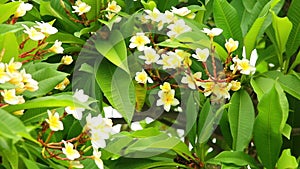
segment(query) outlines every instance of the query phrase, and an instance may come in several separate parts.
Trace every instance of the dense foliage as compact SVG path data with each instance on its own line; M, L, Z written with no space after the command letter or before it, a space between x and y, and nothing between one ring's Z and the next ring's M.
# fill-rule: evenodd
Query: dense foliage
M299 72L300 56L300 0L264 0L166 0L134 0L42 0L18 1L0 0L0 106L0 168L14 169L23 168L110 168L114 169L177 168L238 168L297 169L300 158L300 114L300 76Z

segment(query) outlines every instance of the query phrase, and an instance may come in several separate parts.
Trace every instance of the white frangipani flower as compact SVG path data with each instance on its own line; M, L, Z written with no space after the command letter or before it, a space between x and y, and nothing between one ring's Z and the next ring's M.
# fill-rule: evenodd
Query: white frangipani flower
M167 35L171 38L175 38L181 34L187 32L191 31L192 29L187 25L185 23L183 19L182 19L175 21L175 23L174 24L170 24L167 28L171 30L167 32Z
M104 169L103 161L101 159L101 155L102 155L101 151L98 151L98 149L93 149L93 159L95 162L95 163L99 169Z
M82 108L73 106L67 106L65 109L65 110L68 114L72 114L75 119L79 120L83 119L82 118L83 111L86 109Z
M218 28L212 28L211 30L207 28L205 28L201 31L205 33L210 37L213 38L215 36L221 35L220 34L224 31L222 29Z
M180 16L185 16L191 13L191 9L190 11L187 7L182 7L178 9L174 7L173 6L171 12Z
M196 50L196 54L192 54L192 58L193 57L199 61L203 62L207 62L206 61L209 55L209 49L207 48L203 49L197 48Z
M73 6L71 7L75 10L71 12L74 13L78 13L79 16L90 11L91 7L92 6L90 6L84 2L80 1L82 0L77 0L75 4L77 6Z
M49 48L49 51L59 54L63 53L64 49L61 45L62 45L62 42L58 40L56 40L53 45L53 46Z
M21 17L25 15L27 11L30 11L33 7L33 5L28 3L21 2L20 6L19 6L14 14L14 17Z
M180 67L182 64L183 58L182 58L179 56L174 52L170 51L171 52L167 52L167 54L163 54L161 55L162 59L158 61L157 60L157 64L163 65L163 69L174 69Z
M155 7L153 10L154 11L148 10L144 10L148 15L145 16L146 19L149 19L155 22L158 22L162 20L162 15L160 11Z
M107 6L106 10L116 13L119 13L121 10L121 8L118 4L117 6L117 2L113 0L113 1L108 3L108 8Z
M234 64L230 66L230 69L233 70L239 70L241 74L250 75L254 74L256 70L256 69L255 65L258 57L257 50L255 49L251 52L250 61L246 58L245 46L244 48L243 46L243 54L242 52L243 57L241 61L238 57L236 57L232 59L234 63Z
M59 116L59 115L56 111L54 114L49 110L47 110L48 115L48 119L46 119L46 121L49 125L50 129L53 131L63 130L64 128L63 123L60 121Z
M41 22L37 22L36 20L36 22L38 26L34 26L39 29L40 29L41 32L46 34L51 35L57 33L58 31L57 29L48 23L44 23L43 21Z
M156 50L151 47L145 47L144 50L144 55L140 55L139 58L145 60L145 64L149 64L147 65L154 63L155 63L159 60L160 56L157 54Z
M150 39L147 36L146 37L144 33L136 33L136 35L132 37L131 36L130 42L131 42L129 46L130 48L134 48L138 47L136 48L140 51L143 51L145 47L145 45L150 43Z
M165 92L161 90L158 92L158 96L160 97L159 101L158 99L156 105L159 106L163 105L164 106L164 110L166 110L168 112L170 110L171 106L175 106L179 104L178 98L177 100L174 96L175 96L175 90L173 89L169 90L171 91Z
M63 139L62 142L63 142L65 147L61 149L63 150L62 151L66 156L69 160L73 160L78 158L80 157L80 153L75 149L74 150L74 145L72 143L64 141Z
M198 79L201 79L202 75L202 73L201 72L197 72L191 76L188 74L184 74L187 75L183 77L181 81L182 83L187 84L188 84L188 87L192 89L196 89L199 85L200 87L200 82L196 80Z
M83 89L76 89L74 94L73 97L79 101L83 103L87 102L89 97L88 95L84 94L84 93Z
M148 78L148 74L144 71L144 69L140 72L136 72L135 80L139 83L146 84L148 82L149 83L153 83L152 79L149 77Z
M45 35L41 32L37 31L36 29L32 27L30 28L23 24L21 25L25 28L24 33L28 34L29 38L35 41L41 40L45 38Z

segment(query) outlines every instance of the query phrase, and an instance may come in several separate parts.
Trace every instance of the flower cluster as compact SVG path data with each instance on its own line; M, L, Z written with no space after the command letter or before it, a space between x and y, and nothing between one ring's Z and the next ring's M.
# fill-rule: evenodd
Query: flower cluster
M14 105L17 104L21 104L25 102L25 101L22 95L21 95L24 91L28 91L33 92L37 90L38 90L38 82L32 78L31 74L26 73L25 69L20 70L22 66L22 62L14 62L14 58L12 58L9 63L0 63L0 84L9 83L15 86L13 89L4 89L1 93L2 96L4 101L8 104Z
M137 48L138 51L143 52L137 57L143 60L146 68L140 72L136 72L135 79L139 84L154 83L150 89L159 86L161 90L158 93L157 106L164 106L165 111L170 111L170 106L176 106L180 103L175 97L175 90L167 87L172 85L164 79L160 79L159 71L156 71L156 75L152 73L151 69L155 63L163 69L161 70L178 70L176 74L177 75L181 76L181 82L183 86L173 85L176 87L187 87L193 90L197 90L205 95L206 97L211 96L211 100L218 103L225 99L230 99L230 91L238 91L241 87L241 83L236 78L239 74L252 75L256 72L255 64L257 57L256 49L252 52L250 61L246 59L245 52L243 52L243 58L239 59L237 55L233 58L233 53L239 48L239 42L231 38L227 40L224 46L228 53L227 59L222 70L217 69L214 42L214 37L222 34L223 30L219 28L213 28L211 29L205 28L201 31L206 34L210 39L210 48L200 47L193 50L181 48L171 50L167 48L160 49L152 35L141 32L137 33L130 38L129 48ZM145 10L146 15L142 16L141 19L144 24L148 24L152 27L154 22L156 24L158 30L167 29L166 34L168 38L166 41L171 41L183 33L193 31L185 22L182 17L192 18L194 16L189 9L185 7L177 9L173 7L171 11L166 11L162 14L156 7L152 10ZM192 70L190 68L193 58L202 65L204 72ZM168 88L168 90L163 90L163 88Z
M38 139L42 144L51 157L62 160L66 160L70 161L70 166L73 166L77 168L83 168L84 166L80 163L79 158L84 156L84 158L89 158L94 160L96 165L101 169L104 167L101 158L101 151L98 149L106 147L106 141L112 133L112 126L113 124L111 119L104 118L100 115L94 117L89 113L86 117L86 124L82 132L78 137L72 138L68 140L61 140L61 142L55 143L47 143L55 132L64 129L64 125L62 120L67 114L72 114L75 119L80 120L82 119L84 108L82 108L69 106L65 108L65 112L63 116L60 116L59 113L54 110L53 111L47 110L48 118L45 120L51 132L45 142L41 139ZM84 94L84 92L81 88L79 91L77 88L73 96L75 100L87 104L89 97L88 95ZM84 155L83 151L84 152L92 148L93 150L93 154L89 156ZM86 145L90 139L91 145L86 147L85 150L79 149L80 145ZM56 150L57 149L61 149L62 154L64 154L64 157L61 156L61 153L57 153L55 150L51 151L54 146ZM45 129L42 131L45 132Z
M121 21L121 17L117 15L121 10L122 8L118 5L116 1L112 0L114 1L109 2L106 9L107 13L105 16L108 20L113 20L114 18L114 22L117 23Z

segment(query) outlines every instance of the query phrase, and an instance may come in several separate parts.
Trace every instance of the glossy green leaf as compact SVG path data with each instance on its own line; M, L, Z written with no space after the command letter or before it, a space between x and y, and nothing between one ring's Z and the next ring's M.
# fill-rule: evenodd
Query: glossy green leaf
M147 89L147 85L145 84L139 84L135 81L132 83L134 83L135 89L136 107L136 109L139 113L141 111L144 105L146 99Z
M57 71L56 69L58 66L58 64L51 64L40 62L41 63L36 63L30 62L32 63L27 64L25 68L27 73L29 73L31 74L33 79L39 82L38 83L39 88L37 91L31 92L27 91L23 94L27 97L31 97L30 98L38 96L42 96L46 94L54 89L56 85L63 81L64 79L68 74L63 72Z
M257 18L246 35L244 38L244 43L246 50L246 55L248 59L250 59L250 55L252 51L255 47L257 42L258 35L266 18L266 16L261 17Z
M26 167L32 169L39 169L39 168L35 161L27 159L27 158L21 155L21 158L25 164Z
M242 42L242 33L240 25L240 19L236 10L225 0L215 0L214 3L214 17L216 26L223 29L223 33L222 33L225 37L226 39L233 38L234 40L238 40L240 42L239 46L239 50L241 53Z
M84 2L90 6L92 7L90 11L86 13L86 15L89 20L93 20L98 17L99 14L101 9L102 5L104 5L102 0L83 0L83 2Z
M184 113L185 112L186 119L188 122L186 125L185 131L187 132L187 136L189 139L190 142L194 147L196 143L197 131L197 119L199 112L199 104L197 104L197 101L200 100L198 92L191 92L187 100L187 101Z
M258 105L258 115L255 121L254 128L254 139L255 145L257 149L258 155L262 162L264 166L268 169L273 169L278 159L281 147L282 142L281 129L281 123L283 118L283 114L282 109L280 102L280 96L274 85L269 92L266 93L261 99Z
M243 151L248 145L252 137L252 133L253 129L255 114L253 104L251 99L249 95L246 91L241 89L237 92L234 93L230 101L230 105L228 111L228 117L231 131L233 140L233 149L237 151Z
M15 35L13 32L8 32L10 33L7 33L0 35L0 53L4 52L4 54L2 58L0 58L1 61L5 63L7 63L12 59L10 58L15 58L15 61L19 60L18 59L19 53L18 51L19 47L16 36Z
M67 33L65 33L57 32L56 34L52 35L47 38L47 42L56 42L54 41L58 40L64 43L78 44L82 45L86 42L85 41L79 38L78 38L71 34Z
M107 60L103 60L100 64L96 74L96 79L99 85L105 96L115 109L122 114L122 115L128 123L130 123L134 113L135 105L135 92L133 83L131 77L122 69L118 68Z
M19 169L19 153L16 148L14 144L10 149L3 149L1 150L0 148L0 154L2 157L2 161L1 163L7 168L15 169Z
M19 110L27 109L42 108L53 108L60 107L73 106L82 107L86 109L93 110L87 105L89 104L93 101L89 101L88 103L82 103L74 99L73 95L65 93L66 94L47 96L41 97L24 102L26 103L15 105L11 105L4 108L3 109L9 112L13 112Z
M19 6L20 4L20 2L9 2L11 3L1 4L0 5L0 9L1 13L0 18L0 23L2 23L8 20L10 16L14 14Z
M253 87L255 93L257 94L258 100L262 100L261 99L265 93L267 93L273 86L275 82L276 81L270 78L262 77L258 77L256 78L252 78L250 82L252 87Z
M6 111L2 109L0 109L1 116L0 117L0 135L13 139L15 141L17 141L23 137L24 137L35 142L35 139L31 137L22 121L16 117L12 115Z
M222 152L212 159L206 162L210 163L219 162L223 164L223 163L228 164L232 164L242 167L240 166L244 166L248 165L252 168L259 168L255 160L250 156L241 151L224 151Z
M283 129L282 130L282 135L286 137L288 139L290 139L291 134L292 130L292 128L289 124L285 124Z
M291 150L289 149L284 149L277 163L277 168L280 169L296 169L298 167L298 163L295 157L291 155Z
M101 54L110 61L117 66L121 68L127 72L129 72L128 67L126 60L127 56L127 50L125 42L123 37L120 31L116 30L112 30L114 31L110 32L110 35L108 40L98 39L96 42L96 48L100 54Z
M279 53L277 54L282 55L286 48L286 44L293 25L292 24L287 17L281 18L277 16L276 15L273 11L272 14L272 24L275 34L276 42L279 52Z
M287 15L289 19L293 25L291 32L288 38L286 48L287 48L286 52L288 56L289 57L296 52L300 45L300 15L299 11L300 7L300 3L296 1L292 1L289 8Z

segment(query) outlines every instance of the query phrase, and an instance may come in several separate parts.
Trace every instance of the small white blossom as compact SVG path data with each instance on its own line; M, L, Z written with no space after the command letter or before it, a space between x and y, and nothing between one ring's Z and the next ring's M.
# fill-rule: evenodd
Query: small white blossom
M51 35L57 33L58 31L57 29L48 23L44 23L43 21L41 22L35 22L39 25L38 26L34 26L39 29L40 29L41 32L46 34Z
M175 106L179 104L178 98L177 100L174 96L175 96L175 91L176 90L172 89L168 92L165 92L161 90L158 92L158 96L160 97L159 101L158 99L156 105L159 106L163 105L164 106L164 110L169 111L171 107L171 106Z
M149 19L155 22L157 22L161 21L162 17L162 15L160 11L155 7L153 10L154 11L148 10L144 10L148 15L145 16L146 19Z
M171 51L169 52L166 53L168 54L163 54L161 55L162 59L158 61L157 60L157 64L159 64L163 65L163 69L174 69L180 67L182 64L183 58L182 58L175 53Z
M153 83L152 79L150 77L149 78L147 74L143 69L142 72L136 72L135 80L139 83L146 84L147 82L152 83Z
M74 145L72 143L64 141L63 139L62 142L63 142L65 147L63 148L62 149L63 152L69 160L73 160L79 158L80 156L79 152L75 149L74 150Z
M223 31L222 29L218 28L212 28L211 30L207 28L205 28L201 31L205 33L212 38L212 37L220 35Z
M33 27L29 28L25 25L23 24L21 25L25 28L24 33L28 34L29 38L35 41L41 40L45 38L45 35L41 32L38 31L34 28Z
M191 14L191 9L190 11L187 7L183 7L178 9L174 7L173 6L171 12L173 12L173 13L178 15L181 16L185 16L189 14L190 12Z
M20 6L18 7L14 15L16 17L21 17L25 15L27 11L30 11L33 7L33 5L28 3L21 2Z
M72 114L75 119L79 120L83 119L82 118L83 111L86 109L83 108L71 106L67 106L65 109L65 110L68 114Z
M101 159L101 155L102 155L101 151L98 151L98 149L93 149L93 158L95 162L95 163L99 169L104 169L103 161Z
M191 31L192 30L189 26L185 24L184 20L181 19L177 21L176 20L174 24L170 24L167 28L171 30L167 32L167 34L170 38L174 38L175 36L175 38L181 34L187 32Z
M91 7L92 6L87 5L86 3L81 1L82 0L77 0L75 4L77 6L73 6L71 7L75 10L71 12L74 13L78 13L78 15L81 15L90 11Z
M53 115L52 112L49 110L47 110L48 115L48 119L46 119L46 121L49 125L50 129L53 131L63 130L64 128L63 123L60 121L59 116L59 115L56 111Z
M149 64L147 65L154 63L155 63L159 60L160 56L157 54L156 50L155 50L151 47L145 47L144 50L144 55L139 56L139 58L143 59L144 61L145 59L145 64Z
M66 55L62 57L61 62L62 63L65 65L70 65L73 61L73 60L72 56Z
M207 48L203 49L197 48L196 50L196 54L192 54L192 58L193 57L199 61L203 62L207 62L206 61L209 55L209 50Z
M196 80L198 79L201 79L202 75L202 73L201 72L197 72L191 76L187 74L184 75L187 75L183 77L181 81L182 83L187 84L188 84L188 87L192 89L196 89L199 85L200 87L200 82Z
M143 51L145 47L145 45L150 43L150 39L147 36L146 37L144 33L136 33L136 35L132 37L131 36L130 42L131 42L129 46L130 48L134 48L138 47L136 48L140 51Z
M117 5L116 1L112 0L114 1L108 3L108 7L105 9L112 12L117 13L121 11L121 7L118 5Z
M88 101L89 96L85 94L84 93L83 89L76 89L73 97L77 99L79 101L83 103Z
M64 49L61 45L62 45L62 42L57 40L56 40L52 47L49 48L49 51L59 54L63 53Z

